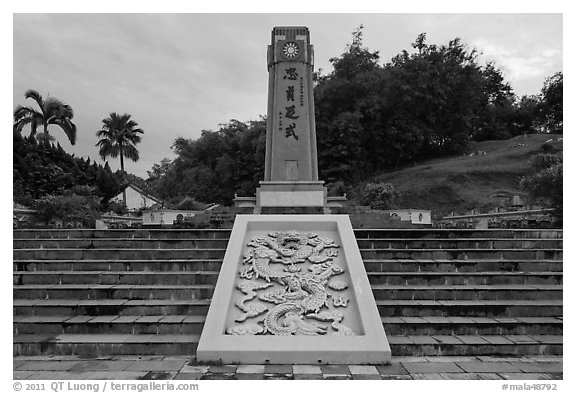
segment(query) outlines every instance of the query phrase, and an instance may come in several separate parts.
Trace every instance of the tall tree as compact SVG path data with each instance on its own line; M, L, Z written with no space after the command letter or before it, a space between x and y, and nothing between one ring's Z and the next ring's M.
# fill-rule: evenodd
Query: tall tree
M64 132L73 146L76 141L76 126L71 120L73 117L73 111L70 106L53 97L47 97L45 100L37 91L30 89L25 92L25 98L34 100L37 104L40 110L39 111L29 107L18 105L14 112L14 121L13 128L14 132L21 132L24 126L30 124L31 128L31 135L36 136L37 128L42 126L45 139L50 140L48 125L54 125L59 126Z
M114 158L120 156L120 163L121 171L124 172L124 157L136 162L139 158L139 152L135 146L141 141L141 136L144 132L135 121L131 119L131 115L127 113L120 115L112 111L108 117L102 120L102 129L96 133L99 140L96 146L99 147L99 154L104 160L108 157ZM124 189L123 196L124 205L126 205L126 193Z
M563 133L563 72L556 72L552 77L547 78L542 89L541 94L540 116L543 124L547 131L554 133Z

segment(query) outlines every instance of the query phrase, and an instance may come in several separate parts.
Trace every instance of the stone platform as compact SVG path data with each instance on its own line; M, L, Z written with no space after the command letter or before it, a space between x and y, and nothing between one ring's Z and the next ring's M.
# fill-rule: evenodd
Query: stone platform
M486 356L470 357L393 357L390 365L381 366L347 365L320 366L314 365L219 365L215 366L199 365L193 357L132 356L118 357L106 357L95 359L83 359L75 356L31 357L14 357L14 379L23 380L92 380L105 379L128 380L330 380L559 380L563 379L563 356L491 357Z

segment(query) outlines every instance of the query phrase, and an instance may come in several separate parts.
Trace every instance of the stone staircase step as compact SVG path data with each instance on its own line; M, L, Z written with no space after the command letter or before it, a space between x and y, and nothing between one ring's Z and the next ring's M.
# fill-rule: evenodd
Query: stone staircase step
M481 355L504 356L519 356L534 355L545 356L562 354L562 336L548 335L479 335L458 335L450 336L436 335L430 336L409 335L405 336L388 336L393 356L477 356Z
M89 300L73 299L13 299L13 311L14 315L30 315L28 316L51 315L60 316L65 315L74 316L125 315L138 315L142 316L159 315L206 315L209 307L210 299L193 299L183 300L161 299L154 300L108 299Z
M482 239L478 238L448 239L408 239L404 238L392 239L367 239L357 238L358 247L368 249L553 249L562 248L563 239L508 239L488 238Z
M75 299L98 300L115 299L144 300L148 299L153 300L173 299L176 300L199 299L211 299L216 285L125 285L121 284L117 285L95 285L75 284L39 285L34 284L30 285L21 285L13 287L13 299Z
M71 238L67 239L13 239L13 249L25 249L40 248L44 249L57 248L124 248L147 249L170 248L174 249L217 248L226 248L229 239L198 238L188 239L183 238L149 239L114 238ZM369 249L493 249L555 249L562 248L562 239L500 239L496 238L480 239L403 239L357 239L358 247Z
M368 272L368 279L372 284L383 285L504 285L508 284L513 285L561 285L563 281L563 272L509 272L487 271L485 272Z
M86 249L188 249L225 249L228 243L228 239L203 239L199 238L195 239L133 239L111 238L99 238L95 239L15 239L13 242L13 249L73 249L77 248Z
M67 316L15 316L13 334L53 334L57 335L64 334L168 334L172 335L193 334L200 335L205 321L205 315L157 315L145 316L133 315L129 316L106 315L82 318Z
M552 260L548 259L536 260L524 259L520 260L502 259L421 259L365 259L364 264L367 272L445 272L474 272L491 271L514 272L522 271L529 272L550 272L563 270L563 264L562 260Z
M109 259L103 260L86 259L80 260L69 259L53 260L15 260L13 264L13 270L17 272L22 271L61 271L65 270L74 272L93 271L124 272L146 271L153 272L168 272L205 271L219 271L222 264L222 258L182 259L160 259L154 260L148 259L126 260Z
M53 249L13 249L13 256L15 260L35 259L39 260L54 259L112 259L123 260L146 259L175 259L198 258L223 258L226 248L215 249L103 249L51 248ZM504 249L498 250L482 249L359 249L363 259L450 259L454 260L479 259L508 259L513 260L538 259L562 259L562 249L540 249L536 250L524 249Z
M225 248L213 249L109 249L70 249L61 248L57 249L15 249L13 252L14 260L85 260L89 259L104 260L149 260L158 259L162 260L171 259L206 259L223 258L226 250Z
M448 259L455 260L478 259L505 259L509 260L540 259L553 259L558 260L562 259L562 249L540 249L536 250L524 249L503 249L499 250L483 249L391 249L360 249L361 254L363 259L404 259L408 260L417 259Z
M474 238L494 238L517 239L561 239L563 236L563 229L426 229L361 229L355 228L354 232L357 239L365 238L378 239L395 238L418 239L424 238L433 239Z
M14 350L19 356L52 355L75 355L92 357L126 355L152 355L161 353L165 356L182 355L189 355L195 352L200 335L129 334L79 334L41 335L37 334L27 335L14 335L13 342ZM449 356L508 355L515 356L538 355L562 355L562 336L537 335L475 336L460 335L452 336L388 336L393 356L404 356L408 353L417 354L409 356Z
M14 335L13 340L14 352L22 356L47 355L77 355L81 357L91 357L125 355L156 355L160 353L165 356L184 355L189 356L195 352L199 339L199 335L122 334L79 334L43 335L33 334L31 335Z
M562 300L484 300L480 301L468 300L375 300L381 317L419 317L436 316L459 317L477 316L480 317L507 317L538 316L553 317L562 315Z
M231 233L231 229L110 229L103 230L85 229L15 229L13 233L13 239L39 239L98 238L124 238L137 239L141 238L162 239L187 238L206 238L210 237L228 239ZM435 229L364 229L354 228L355 238L372 238L376 239L389 238L415 238L447 239L458 238L477 238L550 239L561 239L563 235L563 229Z
M387 334L395 336L416 335L502 335L524 335L528 334L547 335L562 335L563 329L563 320L556 317L495 317L491 318L481 317L443 317L436 316L432 317L383 317L382 320Z
M72 229L68 230L58 229L23 229L23 230L13 230L13 239L107 239L111 238L128 239L225 239L229 239L231 233L231 229L181 229L177 230L171 229L108 229L104 230L84 229Z
M216 284L173 285L155 284L150 285L110 284L56 284L52 285L38 284L26 284L13 286L13 299L164 299L211 299ZM504 300L508 299L525 300L552 299L562 299L562 285L556 285L450 285L392 285L372 284L372 289L376 300Z
M204 299L173 300L169 299L146 300L126 299L101 299L95 300L73 299L13 299L13 309L15 315L85 315L92 316L113 314L118 315L178 315L182 313L192 315L206 315L210 300ZM549 316L553 317L562 315L562 300L402 300L375 300L381 316L387 317L436 316L455 316L502 317Z
M77 317L66 315L59 316L49 315L32 316L24 315L13 316L13 334L201 334L205 319L205 315L172 315L142 316L134 315L128 316L108 315ZM534 335L562 335L563 329L563 320L555 317L518 317L514 318L458 317L383 317L382 322L387 334L393 336L420 335Z
M153 271L19 271L13 273L13 281L14 285L35 285L78 284L93 285L97 284L106 285L181 285L216 284L219 273L218 271L165 271L161 272Z
M515 300L562 299L562 285L441 285L437 286L429 285L380 285L372 284L372 290L376 300L476 300L480 301L487 300L505 300L510 299Z

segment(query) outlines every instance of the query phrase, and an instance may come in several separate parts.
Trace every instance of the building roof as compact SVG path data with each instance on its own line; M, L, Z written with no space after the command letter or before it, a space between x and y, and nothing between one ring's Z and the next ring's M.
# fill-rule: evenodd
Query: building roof
M160 204L164 202L160 199L146 192L140 188L129 182L125 188L114 197L116 197L120 196L123 192L125 190L130 187L131 188L140 194L148 198L153 200L155 202Z

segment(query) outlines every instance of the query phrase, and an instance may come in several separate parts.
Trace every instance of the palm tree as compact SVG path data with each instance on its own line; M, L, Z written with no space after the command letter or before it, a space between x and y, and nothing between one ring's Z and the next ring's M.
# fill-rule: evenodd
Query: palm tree
M108 117L102 120L103 126L96 134L99 140L96 146L99 147L99 154L104 160L108 157L115 157L120 156L120 170L124 172L124 157L136 162L139 158L139 153L135 145L141 141L141 135L145 132L141 129L136 127L139 125L134 121L130 119L132 115L126 114L120 115L114 112ZM124 189L123 196L124 205L126 205L126 193Z
M30 89L25 92L25 98L31 98L36 102L41 111L38 111L30 107L26 107L18 105L14 112L14 124L13 126L14 132L21 132L25 125L31 124L31 136L36 136L37 128L42 125L45 136L50 141L48 129L48 125L57 125L64 131L73 146L76 141L76 126L71 120L73 117L73 111L70 106L55 98L51 97L44 99L37 91Z

